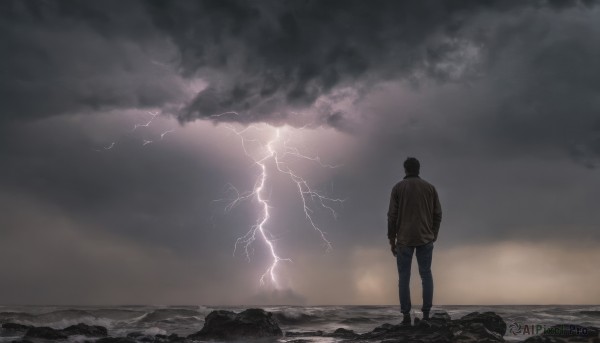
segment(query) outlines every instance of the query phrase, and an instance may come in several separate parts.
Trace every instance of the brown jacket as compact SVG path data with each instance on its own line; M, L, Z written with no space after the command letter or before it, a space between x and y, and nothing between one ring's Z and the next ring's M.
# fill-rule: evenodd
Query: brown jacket
M409 175L394 186L391 195L388 216L388 238L397 244L403 246L416 246L426 244L437 239L442 216L441 206L439 200L437 192L434 186L417 176Z

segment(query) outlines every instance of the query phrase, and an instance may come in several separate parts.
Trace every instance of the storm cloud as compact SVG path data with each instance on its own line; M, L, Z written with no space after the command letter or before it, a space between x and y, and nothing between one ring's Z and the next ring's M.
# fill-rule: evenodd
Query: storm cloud
M597 200L600 195L600 64L600 8L597 1L229 1L51 1L31 0L0 2L0 201L3 213L0 217L0 272L13 277L0 284L0 303L198 303L217 304L264 303L396 303L393 259L387 250L385 215L390 188L402 177L402 160L409 155L421 159L423 177L438 187L444 211L436 270L442 303L598 302L598 291L577 285L598 281L588 262L599 260L591 245L599 243ZM305 217L293 183L284 176L273 176L267 188L274 209L271 228L283 255L295 261L281 265L282 290L267 292L257 281L269 258L258 241L249 259L233 250L236 241L256 220L256 203L246 203L225 214L224 208L233 196L229 184L244 192L254 185L258 171L229 126L240 129L256 124L259 138L266 139L276 127L287 131L303 152L340 167L323 169L317 162L289 161L319 191L345 199L335 220L325 211L314 214L335 249L328 253ZM470 274L482 276L476 283L500 282L494 294L465 293L453 275L468 279ZM538 268L555 273L570 267L559 285L517 267L529 260ZM529 280L526 288L503 282L498 270L513 280ZM557 297L557 288L581 292L571 300ZM590 242L572 259L568 252L582 242ZM533 285L544 284L548 292L534 293Z

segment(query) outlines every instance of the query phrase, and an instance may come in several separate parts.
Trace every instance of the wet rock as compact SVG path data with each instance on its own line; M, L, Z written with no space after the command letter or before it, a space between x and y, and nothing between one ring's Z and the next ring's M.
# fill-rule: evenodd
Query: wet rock
M14 323L4 323L3 325L2 323L2 328L7 331L18 332L25 332L34 326Z
M506 332L507 327L505 322L500 316L493 312L486 312L482 313L476 312L472 312L460 318L457 322L464 326L468 327L472 323L480 323L484 325L488 330L493 331L497 333L502 337Z
M431 316L429 320L429 321L433 321L435 322L440 321L447 322L451 320L451 318L449 314L447 312L443 311L441 312L437 312L432 315Z
M27 330L25 337L28 338L39 338L49 340L57 340L66 339L67 335L62 332L62 330L58 330L48 327L32 327Z
M187 339L185 337L181 337L176 334L167 335L161 334L157 334L153 336L147 335L138 331L134 331L136 332L131 332L127 334L126 338L139 342L165 343L183 342L187 342Z
M136 339L145 335L143 333L138 331L133 331L135 332L131 332L126 335L127 338Z
M287 331L285 334L286 337L306 337L323 336L324 334L324 332L320 330L316 330L318 331L303 331L301 332Z
M133 339L124 337L104 337L106 338L102 338L95 341L95 343L137 343L137 341Z
M185 342L187 341L185 337L181 337L176 334L172 334L168 336L167 335L168 342Z
M391 330L394 326L394 325L387 323L385 323L377 327L372 331L374 332L387 331Z
M527 338L523 343L559 343L582 342L596 343L600 341L600 329L596 327L588 327L572 324L558 324L544 329L543 334Z
M109 334L106 328L101 326L92 326L81 323L74 325L70 326L62 330L63 333L68 336L75 335L81 335L89 337L105 337Z
M360 339L372 340L391 339L406 337L410 332L414 331L413 327L406 325L393 325L387 323L377 327L372 331L359 336Z
M153 342L169 342L169 339L167 335L160 334L156 334L153 339Z
M218 310L212 312L206 316L204 325L201 331L191 335L187 338L200 340L207 339L216 339L221 340L247 338L279 337L283 334L272 314L261 309L249 309L237 314L231 311Z
M359 335L352 330L350 330L342 328L339 328L336 330L331 334L325 335L328 337L332 337L349 339L358 337Z
M452 342L503 342L504 340L501 335L494 331L490 330L481 323L469 323L465 330L462 330L460 334L455 336Z
M475 312L467 315L460 319L456 320L451 320L450 316L444 312L433 314L429 320L418 320L414 326L406 325L400 325L384 324L376 328L372 331L361 335L357 335L354 341L371 341L375 340L387 343L400 342L435 342L439 343L452 342L468 343L483 342L504 342L503 335L506 329L506 325L501 317L492 312L480 313Z
M370 318L364 317L351 317L353 318L348 318L341 321L341 323L346 324L352 325L353 324L359 324L370 323L374 322L374 320Z
M187 342L186 338L178 336L177 334L172 334L168 336L166 335L161 334L157 334L151 342L156 343L166 343L183 342Z

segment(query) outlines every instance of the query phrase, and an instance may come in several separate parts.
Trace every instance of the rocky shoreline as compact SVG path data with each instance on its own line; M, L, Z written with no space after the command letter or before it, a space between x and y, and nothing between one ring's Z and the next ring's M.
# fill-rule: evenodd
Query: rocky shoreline
M305 343L312 342L321 338L333 338L340 342L383 342L387 343L402 342L434 342L438 343L455 342L465 343L478 342L504 342L507 326L504 320L494 312L473 312L453 321L446 312L434 313L429 320L415 320L414 325L403 325L383 324L368 332L360 334L348 329L340 328L332 332L316 331L282 331L276 318L272 313L259 309L249 309L239 313L221 310L214 311L206 316L203 328L199 331L185 337L176 334L166 335L159 334L151 336L138 332L132 332L124 337L109 337L107 328L100 326L92 326L81 323L61 329L25 325L17 323L2 323L2 336L22 336L15 343L67 342L75 340L79 342L112 343L137 343L141 342L156 343L214 341L218 342L245 341ZM529 337L522 342L531 343L591 342L600 343L599 329L594 327L584 327L572 324L561 324L546 329L546 333Z

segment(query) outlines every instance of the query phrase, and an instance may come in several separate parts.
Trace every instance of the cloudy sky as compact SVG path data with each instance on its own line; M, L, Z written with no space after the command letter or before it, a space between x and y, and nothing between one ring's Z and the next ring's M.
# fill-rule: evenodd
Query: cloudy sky
M444 216L434 251L435 304L598 304L600 300L600 230L600 4L593 0L283 1L153 1L14 0L0 2L0 304L397 304L397 270L386 240L386 213L391 187L403 177L402 161L410 155L421 159L422 177L438 187ZM275 270L277 283L258 281L273 259L261 235L247 247L235 243L264 218L260 198L268 202L270 217L263 227L280 260ZM299 177L315 192L343 203L305 196L310 218L306 218L298 188ZM262 165L266 176L259 193L231 207L230 202L261 184ZM418 273L412 276L414 303L421 303Z

